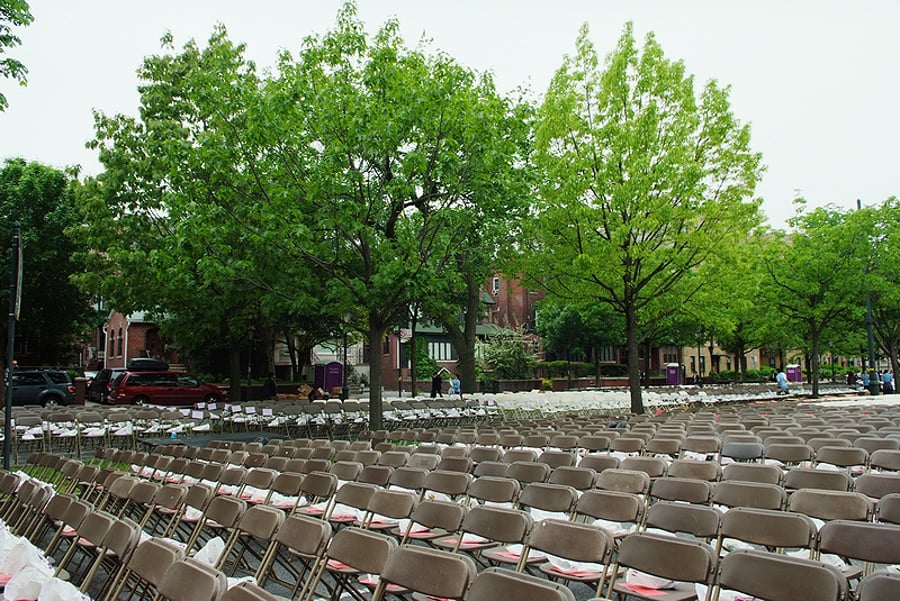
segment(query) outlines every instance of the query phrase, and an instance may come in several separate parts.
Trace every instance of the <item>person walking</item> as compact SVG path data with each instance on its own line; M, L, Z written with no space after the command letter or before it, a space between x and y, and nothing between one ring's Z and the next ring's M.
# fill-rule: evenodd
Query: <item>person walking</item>
M461 396L461 382L457 374L451 374L449 394L456 396Z
M431 385L430 397L433 398L439 396L443 399L442 390L442 370L438 369L435 373L432 378Z
M264 385L264 396L265 400L275 400L277 392L277 387L274 373L270 372L266 381Z

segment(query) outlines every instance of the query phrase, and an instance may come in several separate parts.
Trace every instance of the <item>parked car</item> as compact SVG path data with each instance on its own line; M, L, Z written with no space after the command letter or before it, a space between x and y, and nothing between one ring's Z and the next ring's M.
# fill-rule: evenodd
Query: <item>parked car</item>
M219 387L203 383L186 373L169 371L139 372L126 371L119 374L112 383L107 401L111 404L191 405L198 402L221 402L227 400L227 394Z
M75 388L71 378L67 372L60 370L20 368L12 372L11 389L12 406L39 405L46 407L65 406L75 402Z
M107 400L113 382L119 374L129 371L168 371L169 365L165 362L160 360L149 358L132 358L127 363L125 368L106 368L101 370L93 377L88 385L87 392L87 396L88 400L102 404L106 404Z
M88 400L104 404L106 403L111 385L116 376L125 371L125 368L106 368L99 371L90 382L87 389L87 396Z

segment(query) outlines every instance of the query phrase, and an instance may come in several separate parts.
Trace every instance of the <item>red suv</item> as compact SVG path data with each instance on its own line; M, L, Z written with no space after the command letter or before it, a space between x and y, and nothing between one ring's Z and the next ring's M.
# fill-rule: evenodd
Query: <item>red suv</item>
M227 401L227 394L221 388L200 382L195 378L185 373L168 371L156 372L141 371L137 372L128 371L118 375L112 383L107 401L112 404L189 405L199 402L218 402Z

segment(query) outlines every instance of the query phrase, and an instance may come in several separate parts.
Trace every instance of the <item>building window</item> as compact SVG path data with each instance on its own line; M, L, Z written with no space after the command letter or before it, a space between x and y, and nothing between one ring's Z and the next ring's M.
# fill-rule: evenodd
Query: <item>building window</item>
M615 362L615 348L612 346L602 346L597 348L597 356L599 362Z
M429 356L436 361L451 361L455 360L452 346L449 342L443 341L428 341L428 350Z
M692 374L697 372L696 367L696 357L694 356L690 356L690 369Z
M121 357L123 356L124 342L123 330L121 327L118 329L117 346L117 356Z
M702 374L706 373L706 357L702 355L699 358L700 374Z
M496 296L497 295L499 294L500 290L500 277L494 276L492 282L492 294Z

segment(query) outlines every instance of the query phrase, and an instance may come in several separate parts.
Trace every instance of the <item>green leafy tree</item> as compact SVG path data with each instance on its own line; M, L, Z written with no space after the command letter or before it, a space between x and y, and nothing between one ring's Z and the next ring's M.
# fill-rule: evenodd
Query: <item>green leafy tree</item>
M895 378L900 372L900 224L897 220L897 216L900 212L900 200L892 196L875 208L866 210L872 213L872 222L869 230L872 243L872 248L867 285L870 289L875 341L880 351L889 358Z
M529 342L519 333L513 335L500 335L492 336L478 346L483 371L490 374L493 379L525 379L532 378L535 358L529 347Z
M757 201L750 199L760 173L760 155L750 150L750 130L731 114L727 90L710 81L698 96L682 62L668 61L652 33L639 50L629 23L603 68L584 26L577 39L575 56L567 57L551 82L540 111L536 137L536 163L543 171L539 216L529 237L535 242L527 271L547 293L566 299L591 300L609 305L624 318L632 411L643 412L638 358L642 329L675 313L709 283L715 261L725 261L728 244L743 237L761 221Z
M405 48L395 20L389 21L369 39L350 4L339 13L337 27L320 37L309 37L296 57L285 52L278 65L278 75L266 85L266 110L247 137L262 141L258 201L249 205L257 219L281 226L271 229L266 240L281 251L285 261L309 264L327 277L323 302L351 313L359 330L366 333L370 353L370 426L379 427L382 419L381 392L384 371L378 351L387 332L405 318L407 307L425 296L447 289L434 285L456 273L455 256L466 249L468 235L495 200L509 195L499 192L509 161L504 137L509 126L506 103L498 97L490 77L476 74L454 62L449 56Z
M33 20L28 3L23 0L0 0L0 76L17 80L22 86L27 84L27 67L20 61L6 55L8 49L21 45L21 39L13 33L13 28L28 26ZM5 95L0 92L0 112L8 108L8 102Z
M849 321L862 324L864 311L861 292L865 290L870 251L870 219L865 213L847 212L829 206L808 212L800 211L789 223L791 230L789 234L778 233L771 238L764 259L769 278L762 301L783 317L788 328L801 338L809 359L813 397L818 396L819 390L818 362L822 351L822 339L830 329Z
M70 282L70 277L79 270L72 260L72 255L81 249L80 240L65 236L65 230L79 221L74 201L72 178L69 174L50 167L16 158L6 160L0 172L0 215L9 227L16 220L20 222L24 258L21 315L16 327L15 355L19 364L69 364L76 353L76 345L84 341L90 329L99 325L99 316L91 307L89 298ZM3 258L3 291L9 291L9 266L11 262L11 235L2 238ZM7 324L4 320L0 327L5 340Z
M78 283L107 299L110 305L125 313L140 310L153 314L165 334L175 339L180 350L201 363L207 363L214 352L227 352L232 398L240 396L241 353L253 340L258 349L274 326L304 323L333 324L337 318L323 309L314 293L323 281L304 265L285 263L276 249L258 233L266 224L247 218L247 197L258 192L253 164L247 159L248 146L243 136L252 112L259 110L260 84L253 64L244 57L244 46L231 43L224 28L217 28L204 49L192 41L177 53L168 34L163 39L163 53L146 57L139 72L142 81L140 116L96 114L96 147L106 171L83 185L80 202L84 224L76 233L95 249L80 256L86 268Z

